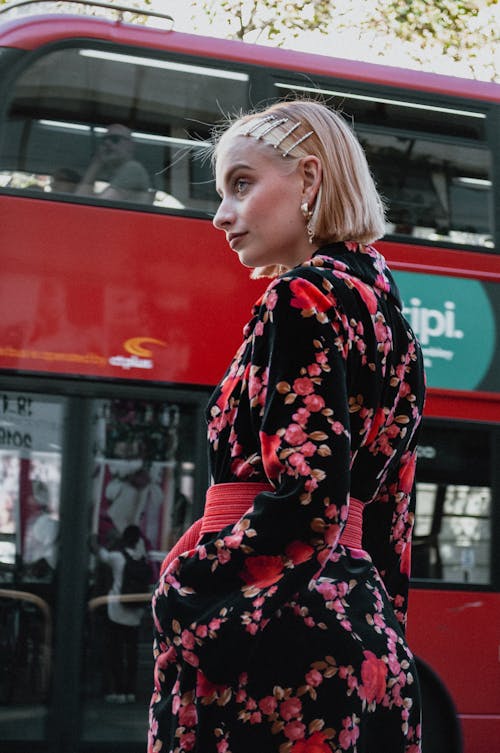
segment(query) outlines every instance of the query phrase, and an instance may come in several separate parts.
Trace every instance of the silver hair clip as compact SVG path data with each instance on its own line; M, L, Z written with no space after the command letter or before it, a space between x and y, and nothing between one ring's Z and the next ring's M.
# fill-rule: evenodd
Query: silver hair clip
M289 153L300 144L305 141L308 137L312 135L314 132L312 129L299 139L291 146L284 152L282 154L283 158L284 157L288 156Z
M241 134L247 136L254 134L252 133L257 130L266 123L268 123L272 121L276 121L277 119L275 115L269 115L264 118L258 119L252 123L250 125L248 129Z
M292 127L288 129L284 135L274 144L275 148L278 148L285 139L290 135L299 127L300 127L300 122L296 122Z
M270 123L270 124L265 126L265 127L262 131L257 137L259 139L266 135L267 134L272 130L277 127L287 122L288 120L289 119L285 117L280 119L275 119L275 122Z

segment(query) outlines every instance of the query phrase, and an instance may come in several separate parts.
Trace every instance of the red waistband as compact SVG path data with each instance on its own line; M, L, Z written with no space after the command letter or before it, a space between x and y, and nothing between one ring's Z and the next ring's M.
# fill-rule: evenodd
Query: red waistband
M219 531L226 526L236 523L251 507L258 493L274 491L273 487L267 483L247 482L214 484L207 489L205 508L201 528L201 535L206 533ZM362 545L363 503L351 497L349 502L348 517L339 541L344 546L361 549Z

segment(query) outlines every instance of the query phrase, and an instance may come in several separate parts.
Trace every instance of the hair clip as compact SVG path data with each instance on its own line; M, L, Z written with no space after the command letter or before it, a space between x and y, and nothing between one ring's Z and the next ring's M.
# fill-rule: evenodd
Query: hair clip
M257 139L260 139L271 131L275 128L287 122L288 118L285 117L280 119L275 119L275 121L265 126L261 132L257 137Z
M301 125L300 122L296 122L292 127L288 129L285 133L274 145L275 148L278 148L284 140L294 132Z
M296 147L303 142L310 136L315 132L312 129L299 139L282 154L283 157L285 157Z
M254 134L252 133L257 130L266 123L277 120L276 115L269 115L264 118L260 118L255 120L254 122L250 124L249 128L245 131L241 134L247 136Z

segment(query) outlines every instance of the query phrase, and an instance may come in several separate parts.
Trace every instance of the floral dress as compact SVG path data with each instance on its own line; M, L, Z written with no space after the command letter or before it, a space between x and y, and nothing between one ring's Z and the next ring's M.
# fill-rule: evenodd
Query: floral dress
M258 493L252 506L236 524L204 536L195 548L175 558L164 572L153 597L155 684L150 711L149 753L418 753L420 749L420 701L415 666L404 637L413 517L410 501L414 480L417 436L425 390L421 350L402 312L398 292L382 256L371 247L339 243L322 247L305 263L274 280L254 307L241 345L208 405L208 433L213 483L271 482L272 490ZM338 542L348 515L350 497L363 502L363 549L352 549Z

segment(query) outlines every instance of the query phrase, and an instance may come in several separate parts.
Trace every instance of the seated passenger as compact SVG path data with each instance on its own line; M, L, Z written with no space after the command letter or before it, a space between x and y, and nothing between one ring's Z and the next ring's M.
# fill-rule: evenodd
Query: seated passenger
M104 199L121 201L150 202L150 179L144 167L133 158L134 147L130 129L121 124L111 124L101 139L98 149L87 169L76 191L76 195L97 196ZM96 190L95 183L99 180L108 184L102 191Z

